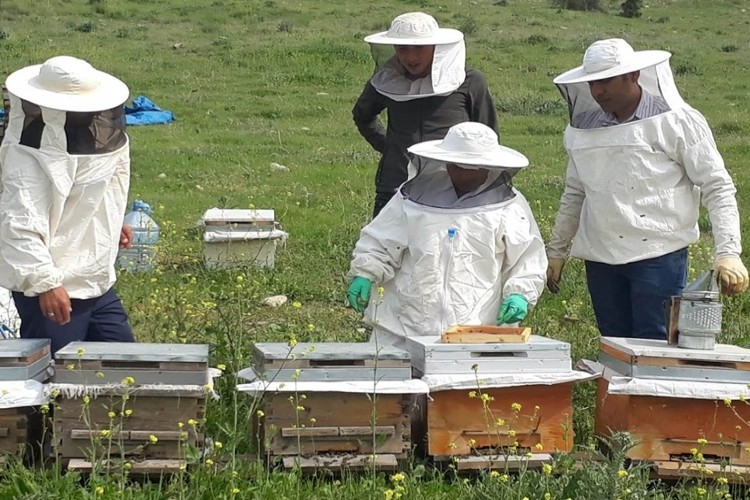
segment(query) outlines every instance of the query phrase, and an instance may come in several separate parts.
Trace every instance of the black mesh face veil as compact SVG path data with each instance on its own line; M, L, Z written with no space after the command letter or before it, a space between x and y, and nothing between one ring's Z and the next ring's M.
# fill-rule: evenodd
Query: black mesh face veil
M402 186L401 192L407 198L416 203L436 208L472 208L501 203L516 196L512 186L512 177L521 169L492 166L484 167L469 165L453 164L459 167L474 170L483 168L488 171L486 180L465 196L457 203L456 196L452 191L452 182L448 173L445 161L440 161L426 158L416 155L411 155L411 168L415 168L416 174Z
M73 155L97 155L111 153L120 149L127 143L127 137L125 131L125 118L123 105L112 109L98 112L66 112L64 129L66 138L67 153ZM35 104L22 100L22 107L24 114L24 119L20 142L24 146L39 149L41 144L42 135L46 126L41 108Z

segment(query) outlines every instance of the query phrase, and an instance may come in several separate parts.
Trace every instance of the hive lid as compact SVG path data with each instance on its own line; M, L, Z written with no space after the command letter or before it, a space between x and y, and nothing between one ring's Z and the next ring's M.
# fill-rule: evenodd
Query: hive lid
M130 361L162 361L199 363L208 362L209 346L204 344L138 343L99 342L72 342L55 353L55 359L72 360L107 360ZM78 348L82 349L80 354Z
M380 346L373 343L345 343L336 342L332 343L297 343L293 348L285 343L256 343L253 347L254 354L264 359L300 359L304 355L304 359L325 360L360 360L377 358L382 359L409 359L409 353L401 349L391 346Z
M203 222L207 225L236 224L273 224L275 220L275 213L273 209L227 209L211 208L206 211L203 216Z
M24 358L45 348L49 349L50 343L50 339L9 339L5 340L0 340L0 358Z

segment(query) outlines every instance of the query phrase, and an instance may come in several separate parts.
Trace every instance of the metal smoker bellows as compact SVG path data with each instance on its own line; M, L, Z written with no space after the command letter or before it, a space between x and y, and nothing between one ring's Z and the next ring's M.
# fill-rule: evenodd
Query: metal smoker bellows
M681 297L678 322L679 335L678 340L678 346L682 348L695 349L714 349L716 336L721 332L722 314L722 305L719 299L719 290L716 276L713 270L704 273L697 279L685 288Z

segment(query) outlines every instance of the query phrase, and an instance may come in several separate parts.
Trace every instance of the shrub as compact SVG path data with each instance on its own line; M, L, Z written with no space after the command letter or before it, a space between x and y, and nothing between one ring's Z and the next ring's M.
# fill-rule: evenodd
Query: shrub
M636 18L641 17L641 0L625 0L621 5L620 16L628 18Z
M552 5L561 9L583 11L602 10L600 0L552 0Z

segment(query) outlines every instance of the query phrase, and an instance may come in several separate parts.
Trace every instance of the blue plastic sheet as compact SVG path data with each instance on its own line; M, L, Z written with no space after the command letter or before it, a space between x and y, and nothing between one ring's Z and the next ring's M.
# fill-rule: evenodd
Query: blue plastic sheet
M127 126L140 125L148 125L168 123L175 120L174 114L170 111L163 110L151 100L141 94L133 100L133 106L125 106L126 122Z

